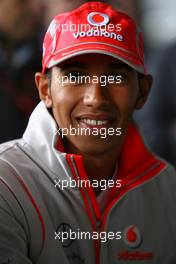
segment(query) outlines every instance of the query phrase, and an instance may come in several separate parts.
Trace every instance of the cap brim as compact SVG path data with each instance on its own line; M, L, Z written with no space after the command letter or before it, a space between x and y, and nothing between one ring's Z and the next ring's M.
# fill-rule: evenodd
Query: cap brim
M53 55L53 59L51 59L49 65L46 67L49 69L67 60L80 55L94 53L107 55L115 58L125 63L140 73L145 74L146 72L144 67L139 58L138 58L131 53L123 49L109 45L100 43L81 43L82 45L79 44L57 52Z

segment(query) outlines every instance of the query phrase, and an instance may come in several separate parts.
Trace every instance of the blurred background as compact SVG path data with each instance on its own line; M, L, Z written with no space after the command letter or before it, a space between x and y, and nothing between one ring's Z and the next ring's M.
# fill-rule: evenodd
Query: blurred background
M0 112L0 122L1 126L0 133L0 142L4 142L10 140L21 137L26 127L30 114L39 101L37 90L35 87L34 78L35 71L41 71L42 42L44 33L51 20L56 14L69 11L83 3L91 1L77 0L0 0ZM115 7L124 11L134 18L139 25L143 33L145 46L146 60L147 69L154 77L154 81L151 93L148 101L143 109L135 112L134 118L139 125L151 149L159 155L176 166L176 76L175 72L176 64L176 0L169 0L165 1L161 0L105 0L101 2L109 3Z

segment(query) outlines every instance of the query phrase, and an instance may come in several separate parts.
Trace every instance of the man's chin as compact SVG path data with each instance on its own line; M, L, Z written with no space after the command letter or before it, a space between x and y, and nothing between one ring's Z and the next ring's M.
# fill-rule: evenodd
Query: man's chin
M120 147L123 140L124 139L120 136L108 137L104 138L99 136L71 136L66 138L64 143L68 152L68 153L84 155L92 155L90 156L101 155L110 154L117 151L118 152L119 147Z
M83 143L81 144L76 145L79 153L82 154L94 156L98 155L102 155L107 154L107 153L112 151L112 148L114 148L117 143L114 145L115 144L111 142L107 142L106 139L101 139L101 141L98 140L98 141L89 142L89 141L85 139ZM118 150L118 147L117 148Z

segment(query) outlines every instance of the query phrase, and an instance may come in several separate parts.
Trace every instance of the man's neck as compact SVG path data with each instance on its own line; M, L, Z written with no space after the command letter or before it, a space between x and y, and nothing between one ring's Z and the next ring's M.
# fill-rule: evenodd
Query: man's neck
M112 149L105 153L94 155L96 154L79 153L79 151L69 144L65 142L67 144L64 144L66 148L67 152L82 155L85 169L87 174L90 181L97 180L99 181L103 180L107 180L107 181L113 177L114 170L115 170L118 158L120 152L120 148L121 147ZM97 190L99 189L95 190L96 194L97 194L101 191Z
M107 181L112 178L116 167L117 161L117 155L108 155L110 156L105 155L104 156L98 157L93 157L88 156L84 157L84 165L88 176L90 181L93 182L93 180L97 180L100 182L101 180L105 180ZM96 195L98 195L100 192L100 188L95 188L97 189L94 189Z
M84 165L87 173L91 181L95 179L98 180L107 180L111 178L113 174L117 161L117 152L116 155L105 155L97 156L83 155Z

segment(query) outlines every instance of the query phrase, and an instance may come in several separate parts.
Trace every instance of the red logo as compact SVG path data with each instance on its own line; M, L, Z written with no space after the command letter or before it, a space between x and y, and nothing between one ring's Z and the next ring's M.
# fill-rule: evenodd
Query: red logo
M90 24L94 26L106 26L108 23L110 19L108 15L103 13L97 12L92 12L88 15L87 19L89 23Z
M118 258L119 260L134 261L152 260L154 258L154 254L150 252L146 252L134 251L136 252L122 251L124 252L120 252L118 255Z
M139 246L140 245L142 241L142 237L139 230L136 226L132 225L130 226L128 226L125 230L123 234L123 240L127 246L131 248L135 248Z
M126 245L131 249L122 251L117 254L118 260L135 261L140 261L147 260L149 261L153 259L154 257L154 253L146 251L147 252L143 252L139 250L135 250L141 245L143 239L141 233L138 228L134 225L130 225L124 230L123 235L123 240Z

